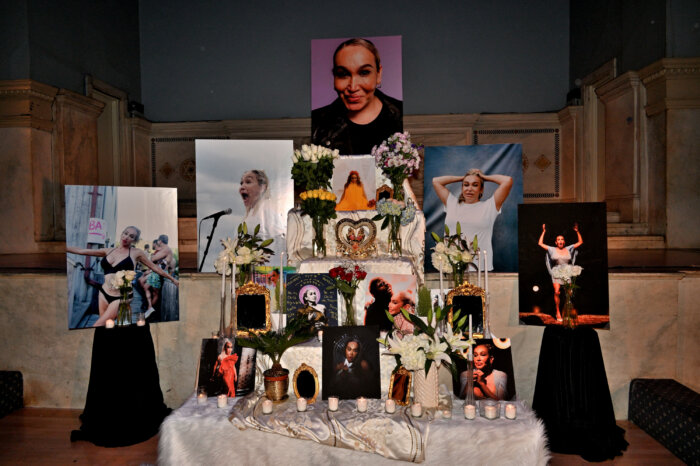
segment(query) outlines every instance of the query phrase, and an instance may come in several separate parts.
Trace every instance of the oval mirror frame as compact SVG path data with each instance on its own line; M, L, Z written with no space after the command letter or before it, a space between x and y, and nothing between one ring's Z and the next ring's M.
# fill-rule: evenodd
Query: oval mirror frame
M307 399L307 403L312 404L315 402L319 392L319 380L316 372L314 368L310 366L303 362L296 370L293 377L293 386L295 394L298 398L302 396ZM312 396L303 396L304 395L300 394L298 384L299 378L301 375L304 380L307 376L311 376L313 379L314 391Z

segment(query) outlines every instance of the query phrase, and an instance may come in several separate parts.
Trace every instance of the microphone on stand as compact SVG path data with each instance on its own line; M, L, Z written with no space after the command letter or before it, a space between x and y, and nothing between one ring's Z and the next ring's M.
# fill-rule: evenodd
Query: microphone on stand
M227 209L220 211L205 217L200 220L203 220L212 218L217 219L224 215L228 215L232 213L232 209L231 208L227 208Z

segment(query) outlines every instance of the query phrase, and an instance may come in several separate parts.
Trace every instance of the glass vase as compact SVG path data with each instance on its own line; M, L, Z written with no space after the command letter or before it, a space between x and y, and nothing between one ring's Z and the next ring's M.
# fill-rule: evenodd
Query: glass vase
M355 315L353 303L355 295L355 293L341 293L343 297L345 306L345 315L344 326L352 326L356 325L355 319Z
M401 243L400 228L400 216L389 216L388 248L389 253L392 257L396 258L402 255Z
M452 265L453 288L457 288L464 283L464 275L466 268L466 264L462 262L459 262Z
M563 326L573 329L578 325L578 321L577 314L573 306L573 287L565 287L564 292L565 300L562 314Z
M465 405L475 405L474 389L473 382L473 370L474 366L473 364L473 360L468 359L467 362L466 380L465 395Z
M132 324L132 313L130 304L129 291L128 289L120 289L120 298L116 322L114 323L118 326L128 326Z
M236 281L237 287L241 287L247 283L254 280L253 273L253 264L243 264L238 266L236 274Z
M312 240L312 253L314 257L322 258L326 256L326 243L325 239L324 232L325 223L321 217L317 216L312 216L312 225L314 232L314 236Z

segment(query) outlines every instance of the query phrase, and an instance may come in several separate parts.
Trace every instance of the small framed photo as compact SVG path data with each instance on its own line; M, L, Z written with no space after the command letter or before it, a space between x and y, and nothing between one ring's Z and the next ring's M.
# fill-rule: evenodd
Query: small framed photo
M397 404L404 406L410 404L410 393L412 382L412 373L402 366L398 370L391 375L389 387L388 398L395 400Z
M236 289L235 322L236 331L238 336L247 336L270 330L271 326L270 303L270 292L266 287L250 282L243 286Z
M255 389L255 374L257 350L240 346L235 344L235 339L225 338L211 338L202 340L197 381L197 392L204 391L209 397L225 394L231 397L238 396L244 396Z
M324 330L322 353L322 373L323 381L322 398L326 399L330 396L337 396L341 399L354 399L361 396L368 398L381 398L379 355L379 330L378 326L344 326L340 327L328 327Z
M476 399L516 400L516 393L511 349L510 345L504 345L503 340L495 339L477 339L473 349L473 370L472 375L474 395ZM468 362L460 358L457 362L457 376L453 378L454 393L457 398L465 399L468 387Z
M485 290L469 283L465 283L450 291L447 296L447 305L451 305L452 307L448 316L449 322L451 323L456 312L461 311L459 315L460 320L466 316L472 315L472 333L474 338L484 338L485 311L486 307L485 298ZM469 326L469 319L468 316L463 325L459 328L464 334L468 334Z

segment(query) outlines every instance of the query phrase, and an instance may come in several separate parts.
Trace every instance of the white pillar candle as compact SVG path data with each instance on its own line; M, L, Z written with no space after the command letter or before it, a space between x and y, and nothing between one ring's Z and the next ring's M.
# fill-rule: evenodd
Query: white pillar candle
M414 402L411 407L411 412L412 416L416 417L420 417L422 414L422 406L420 402Z
M113 319L107 319L105 322L105 328L113 328L115 327L115 323Z
M200 405L205 405L207 402L207 394L203 392L199 392L197 396L197 404Z
M363 397L359 397L356 402L357 404L357 411L360 412L366 412L368 407L368 402L367 398Z
M236 279L236 266L235 262L232 262L232 278L231 289L232 299L234 295L235 297Z
M226 272L228 268L228 263L225 263L222 270L222 274L221 291L221 298L225 300L225 286Z
M265 399L262 404L262 408L263 414L271 414L272 412L273 407L273 403L270 399Z
M323 340L323 330L319 330L317 333L317 337L319 342L322 342Z
M394 413L396 409L396 404L395 400L391 399L387 399L385 402L385 411L390 414Z
M443 418L447 419L451 419L452 417L452 411L448 409L446 409L442 411L442 414Z
M476 406L471 404L464 406L464 415L466 419L468 419L472 420L476 418Z
M487 404L484 408L484 417L488 419L496 419L498 416L498 409L497 405L491 404Z
M484 287L486 292L488 293L489 288L488 283L488 266L487 255L487 251L484 251Z
M440 295L440 299L443 299L444 296L443 277L442 260L440 263L439 271L439 275Z
M226 408L228 405L228 399L227 395L223 394L217 396L217 404L218 408Z
M472 319L472 314L469 314L469 340L472 340L473 336Z
M480 251L476 251L477 265L477 286L481 288L481 256Z
M516 419L517 412L517 408L515 404L513 403L507 403L505 406L505 417L508 419L512 419L510 420Z
M297 407L297 411L302 412L306 411L307 409L307 402L306 398L301 397L297 399L296 403Z
M337 411L339 403L339 398L335 396L330 396L328 399L328 409L331 411Z

